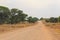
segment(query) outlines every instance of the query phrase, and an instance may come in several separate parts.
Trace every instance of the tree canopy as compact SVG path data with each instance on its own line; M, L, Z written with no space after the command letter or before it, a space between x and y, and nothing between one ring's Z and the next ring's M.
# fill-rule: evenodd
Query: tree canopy
M46 18L45 20L46 22L55 23L59 22L60 24L60 16L58 17L54 17Z
M23 12L23 11L16 8L9 9L9 8L4 6L0 6L0 24L9 23L9 24L13 24L22 22L26 21L26 18L28 22L31 22L32 20L33 23L37 21L39 19L35 17L31 18L33 17L28 17L28 15Z

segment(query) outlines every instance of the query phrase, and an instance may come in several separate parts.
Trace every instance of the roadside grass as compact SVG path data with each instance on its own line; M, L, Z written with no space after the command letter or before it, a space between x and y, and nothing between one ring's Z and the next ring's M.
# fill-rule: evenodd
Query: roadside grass
M60 34L60 23L45 23L45 25L51 29L52 29L59 34Z
M6 32L19 28L23 28L34 25L37 23L29 23L25 22L27 23L23 23L13 24L4 24L0 25L0 33Z
M60 40L60 23L45 23L45 27L46 25L47 27L53 34L54 35Z
M60 29L60 23L46 23L46 26L54 28L56 28Z

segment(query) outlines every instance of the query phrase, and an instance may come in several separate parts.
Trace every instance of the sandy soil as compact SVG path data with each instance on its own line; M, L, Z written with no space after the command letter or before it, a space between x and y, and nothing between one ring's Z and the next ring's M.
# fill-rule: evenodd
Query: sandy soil
M20 29L9 32L8 33L0 34L0 40L59 40L55 37L56 36L52 34L50 30L46 28L42 22L39 22L39 23L33 26L32 26L25 28L20 28Z

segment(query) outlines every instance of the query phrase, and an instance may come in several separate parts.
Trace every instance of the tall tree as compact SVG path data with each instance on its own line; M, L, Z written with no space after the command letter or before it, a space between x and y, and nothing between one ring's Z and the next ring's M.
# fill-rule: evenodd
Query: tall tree
M0 6L0 22L3 23L7 23L8 19L9 21L10 12L9 8L2 6Z
M11 21L12 25L14 23L24 22L26 18L28 15L24 13L22 12L24 11L14 8L16 9L11 9Z

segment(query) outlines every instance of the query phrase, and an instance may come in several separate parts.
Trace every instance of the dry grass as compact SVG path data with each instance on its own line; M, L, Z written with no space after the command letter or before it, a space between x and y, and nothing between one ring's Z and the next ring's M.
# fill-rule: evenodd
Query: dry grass
M46 26L51 29L55 31L56 33L60 34L60 23L48 23L44 21L42 21L45 25Z
M47 25L48 27L56 29L60 29L60 23L46 23L46 27Z
M16 24L6 24L0 25L0 33L1 33L13 30L18 28L22 28L34 25L33 23L20 23Z
M55 33L56 37L60 39L60 23L46 23L46 25L53 33L54 35Z

